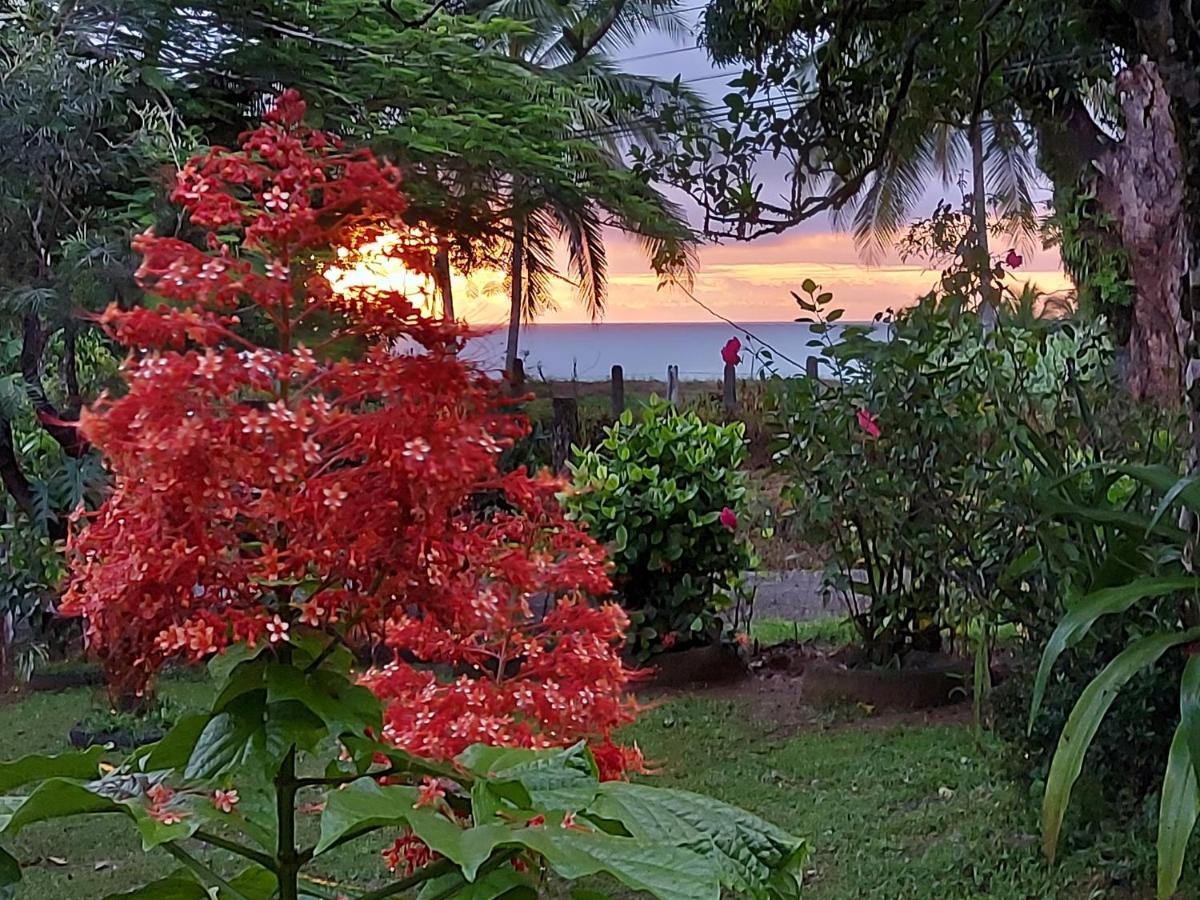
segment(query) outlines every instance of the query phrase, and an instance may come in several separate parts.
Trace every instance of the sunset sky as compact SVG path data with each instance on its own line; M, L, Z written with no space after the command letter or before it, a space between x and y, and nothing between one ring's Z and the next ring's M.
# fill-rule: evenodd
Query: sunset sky
M904 305L933 286L939 273L903 263L895 255L872 267L861 262L850 235L835 231L827 216L814 219L784 234L747 243L705 244L693 290L696 297L731 319L744 322L787 321L799 314L791 294L808 277L834 293L837 305L845 308L847 317L861 321L886 308ZM607 240L610 287L606 322L713 321L713 317L677 289L658 289L658 282L635 241L613 230ZM647 36L623 54L628 71L669 78L679 74L716 104L730 88L693 38L681 44L663 36ZM508 304L495 276L478 278L475 291L460 282L455 292L457 312L477 326L497 325L507 320ZM1061 271L1057 252L1026 252L1019 279L1032 281L1045 291L1063 291L1071 285ZM559 306L540 322L585 322L587 315L573 297L573 286L565 282L558 286ZM928 193L926 214L938 198L954 196L956 189L934 185ZM687 7L687 15L699 18L701 6ZM491 292L478 289L490 284Z

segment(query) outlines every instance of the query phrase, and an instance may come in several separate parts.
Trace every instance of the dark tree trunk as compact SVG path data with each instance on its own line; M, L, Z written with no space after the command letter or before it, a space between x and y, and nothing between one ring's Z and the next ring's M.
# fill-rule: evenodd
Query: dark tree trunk
M519 350L519 337L524 305L524 221L518 213L514 212L512 242L512 252L510 274L511 282L510 305L510 318L508 326L506 353L506 371L510 374L514 372Z
M31 485L20 467L15 448L11 423L7 418L0 415L0 481L23 513L31 519L34 515L34 503Z
M437 251L434 261L435 279L440 294L443 318L449 321L455 321L455 312L448 247L442 246Z
M42 427L57 441L67 455L77 458L87 454L90 445L82 436L76 424L63 416L49 400L42 378L43 355L49 335L37 312L28 312L23 319L23 341L20 356L20 364L26 394ZM70 368L74 369L73 338ZM78 386L76 382L73 389L78 393ZM69 377L74 378L73 372Z

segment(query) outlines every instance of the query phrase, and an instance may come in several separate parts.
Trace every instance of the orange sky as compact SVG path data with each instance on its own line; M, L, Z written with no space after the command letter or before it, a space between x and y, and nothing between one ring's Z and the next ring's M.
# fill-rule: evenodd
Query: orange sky
M900 307L933 286L939 273L890 258L873 267L862 263L848 234L825 231L787 234L746 243L704 246L700 252L700 266L693 289L696 297L731 319L742 322L787 321L800 314L790 293L809 277L835 294L835 305L846 308L846 319L865 320L887 307ZM676 289L660 289L636 242L617 232L610 232L608 246L610 292L606 322L712 321L712 316ZM469 293L461 282L455 291L457 312L476 326L496 325L506 320L508 304L501 291ZM1071 284L1061 271L1056 251L1025 253L1025 263L1017 273L1020 281L1032 280L1044 291L1065 291ZM559 323L587 322L586 314L574 299L572 285L563 282L558 288L559 306L539 321Z

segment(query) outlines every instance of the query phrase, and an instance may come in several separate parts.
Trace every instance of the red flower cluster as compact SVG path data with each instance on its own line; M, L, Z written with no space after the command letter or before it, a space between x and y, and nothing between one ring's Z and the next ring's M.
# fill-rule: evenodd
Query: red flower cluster
M303 103L290 91L238 150L215 149L180 172L174 198L207 233L207 251L177 239L146 234L138 238L140 285L167 304L128 311L110 307L101 321L134 352L124 365L126 393L101 399L82 418L83 433L103 452L115 476L113 494L71 544L73 571L62 609L87 618L87 638L120 691L138 691L171 658L201 659L239 641L283 643L305 629L343 632L396 650L396 661L365 679L389 702L387 735L399 745L430 756L449 757L475 741L540 746L593 737L610 775L637 759L608 741L610 730L632 718L619 651L626 623L618 606L591 603L609 590L604 551L560 512L554 480L498 471L499 453L527 431L527 422L505 413L496 383L454 355L465 334L453 323L427 318L403 295L382 289L337 296L323 274L330 247L356 247L404 224L398 172L365 151L346 152L334 138L302 126ZM428 266L428 256L400 243L409 268ZM416 660L456 674L441 680Z

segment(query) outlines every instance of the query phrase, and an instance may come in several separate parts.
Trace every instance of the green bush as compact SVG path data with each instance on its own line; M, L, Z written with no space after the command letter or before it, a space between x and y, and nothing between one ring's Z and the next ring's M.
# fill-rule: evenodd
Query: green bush
M823 341L823 355L835 379L776 379L777 440L774 458L791 480L785 491L797 533L830 550L826 582L845 599L871 662L888 664L912 649L936 649L944 629L992 633L1001 623L1025 619L1017 608L1030 603L1030 585L1011 578L1027 549L1036 543L1038 518L1032 486L1039 470L1029 459L1029 447L1047 445L1047 454L1080 443L1080 396L1105 381L1112 350L1104 326L1030 316L1027 303L1012 301L1000 309L995 328L986 332L979 314L955 297L932 295L898 315L884 340L862 328L833 326L841 312L827 309L831 296L809 281L797 303L817 320L812 328Z
M592 450L576 449L572 464L573 490L562 495L569 516L587 525L593 536L608 545L614 564L614 592L631 617L630 648L642 659L657 650L712 643L737 623L722 616L729 609L738 618L748 597L743 574L755 566L751 547L737 521L745 515L746 489L744 425L704 422L694 413L679 414L655 397L637 416L627 410Z

